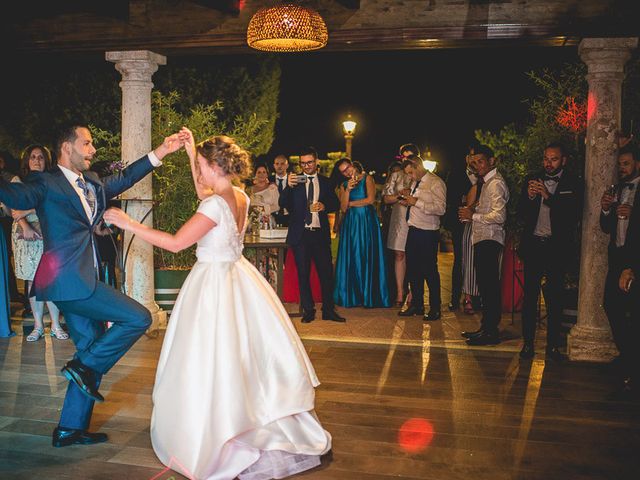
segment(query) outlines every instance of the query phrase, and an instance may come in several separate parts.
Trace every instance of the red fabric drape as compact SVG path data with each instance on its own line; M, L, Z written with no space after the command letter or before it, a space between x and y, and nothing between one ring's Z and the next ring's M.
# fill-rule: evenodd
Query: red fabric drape
M502 312L520 312L522 307L523 295L523 286L524 281L523 264L516 252L511 240L507 240L504 251L502 263L501 289L502 295Z
M298 274L292 249L287 249L283 275L283 301L286 303L299 303L300 299L298 280ZM319 279L314 262L312 260L311 265L310 283L314 302L318 303L322 302L322 297Z

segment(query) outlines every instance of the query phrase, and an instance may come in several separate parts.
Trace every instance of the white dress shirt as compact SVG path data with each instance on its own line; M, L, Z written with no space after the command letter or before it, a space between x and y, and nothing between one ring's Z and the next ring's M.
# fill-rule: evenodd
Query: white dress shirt
M76 192L80 200L89 221L92 223L98 211L97 206L97 197L94 186L90 182L86 182L83 176L78 174L63 166L58 164L58 166L72 187ZM82 179L90 190L93 191L94 197L96 200L96 207L94 212L92 212L87 200L82 189L78 185L76 181L79 177ZM147 156L154 167L162 166L162 162L157 157L152 150ZM97 257L95 241L92 234L93 251L94 257L94 267L97 267Z
M63 166L58 164L58 166L72 187L76 192L82 204L88 219L91 223L97 213L97 207L95 212L92 212L90 207L81 188L77 185L76 181L79 177L84 181L88 188L93 191L95 197L96 192L91 182L86 182L83 176L78 174ZM147 156L154 167L158 167L162 165L162 163L152 150Z
M308 180L305 184L306 192L308 198L308 194L310 182L313 182L314 188L314 194L311 204L318 202L319 196L319 192L320 188L317 173L313 175L307 175ZM306 227L313 228L320 228L320 221L318 212L312 212L312 221L310 225L305 225Z
M550 237L552 234L550 214L550 207L544 203L544 199L541 195L539 199L540 205L539 213L535 229L534 230L534 235L542 237ZM545 186L551 195L555 194L559 182L563 172L562 170L556 175L559 181L547 180L544 181Z
M408 225L424 230L439 230L440 226L440 216L444 215L446 208L446 185L440 177L428 171L422 178L415 192L413 192L417 182L414 181L411 186L412 192L411 196L417 198L416 204L410 207Z
M496 169L493 169L483 177L484 181L477 207L472 217L472 243L475 244L481 241L488 240L492 240L504 245L505 241L505 235L504 224L506 220L507 212L507 203L509 199L509 191L506 183L504 179Z
M619 196L619 204L625 204L633 206L637 190L639 187L640 181L640 177L637 177L630 182L633 186L633 188L624 187ZM617 222L616 245L618 247L624 246L626 241L626 236L629 224L629 217L623 219L619 218Z

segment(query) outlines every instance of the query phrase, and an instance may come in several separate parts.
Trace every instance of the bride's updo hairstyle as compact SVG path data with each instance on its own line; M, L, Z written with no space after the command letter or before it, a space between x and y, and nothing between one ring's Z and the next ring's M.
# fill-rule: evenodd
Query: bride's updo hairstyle
M214 136L196 145L196 152L206 159L209 165L215 164L222 169L225 174L236 176L242 179L246 178L252 169L250 155L236 143L232 138L225 136Z

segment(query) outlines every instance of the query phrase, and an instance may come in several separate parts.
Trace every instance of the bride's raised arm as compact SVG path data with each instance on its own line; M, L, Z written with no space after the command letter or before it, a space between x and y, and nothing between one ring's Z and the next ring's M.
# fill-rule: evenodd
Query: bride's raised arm
M197 195L200 200L202 200L210 196L214 193L212 189L201 183L199 179L200 176L197 164L197 155L195 141L192 132L187 127L183 127L179 133L180 139L184 141L184 148L189 158L192 177Z

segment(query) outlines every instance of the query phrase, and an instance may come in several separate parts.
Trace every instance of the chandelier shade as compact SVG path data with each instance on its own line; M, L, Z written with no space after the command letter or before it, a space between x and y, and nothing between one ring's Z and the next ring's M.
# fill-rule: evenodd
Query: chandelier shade
M278 52L308 51L323 48L328 42L328 33L326 25L319 13L312 9L290 3L280 5L260 9L252 16L247 29L247 44L254 49L265 51Z

